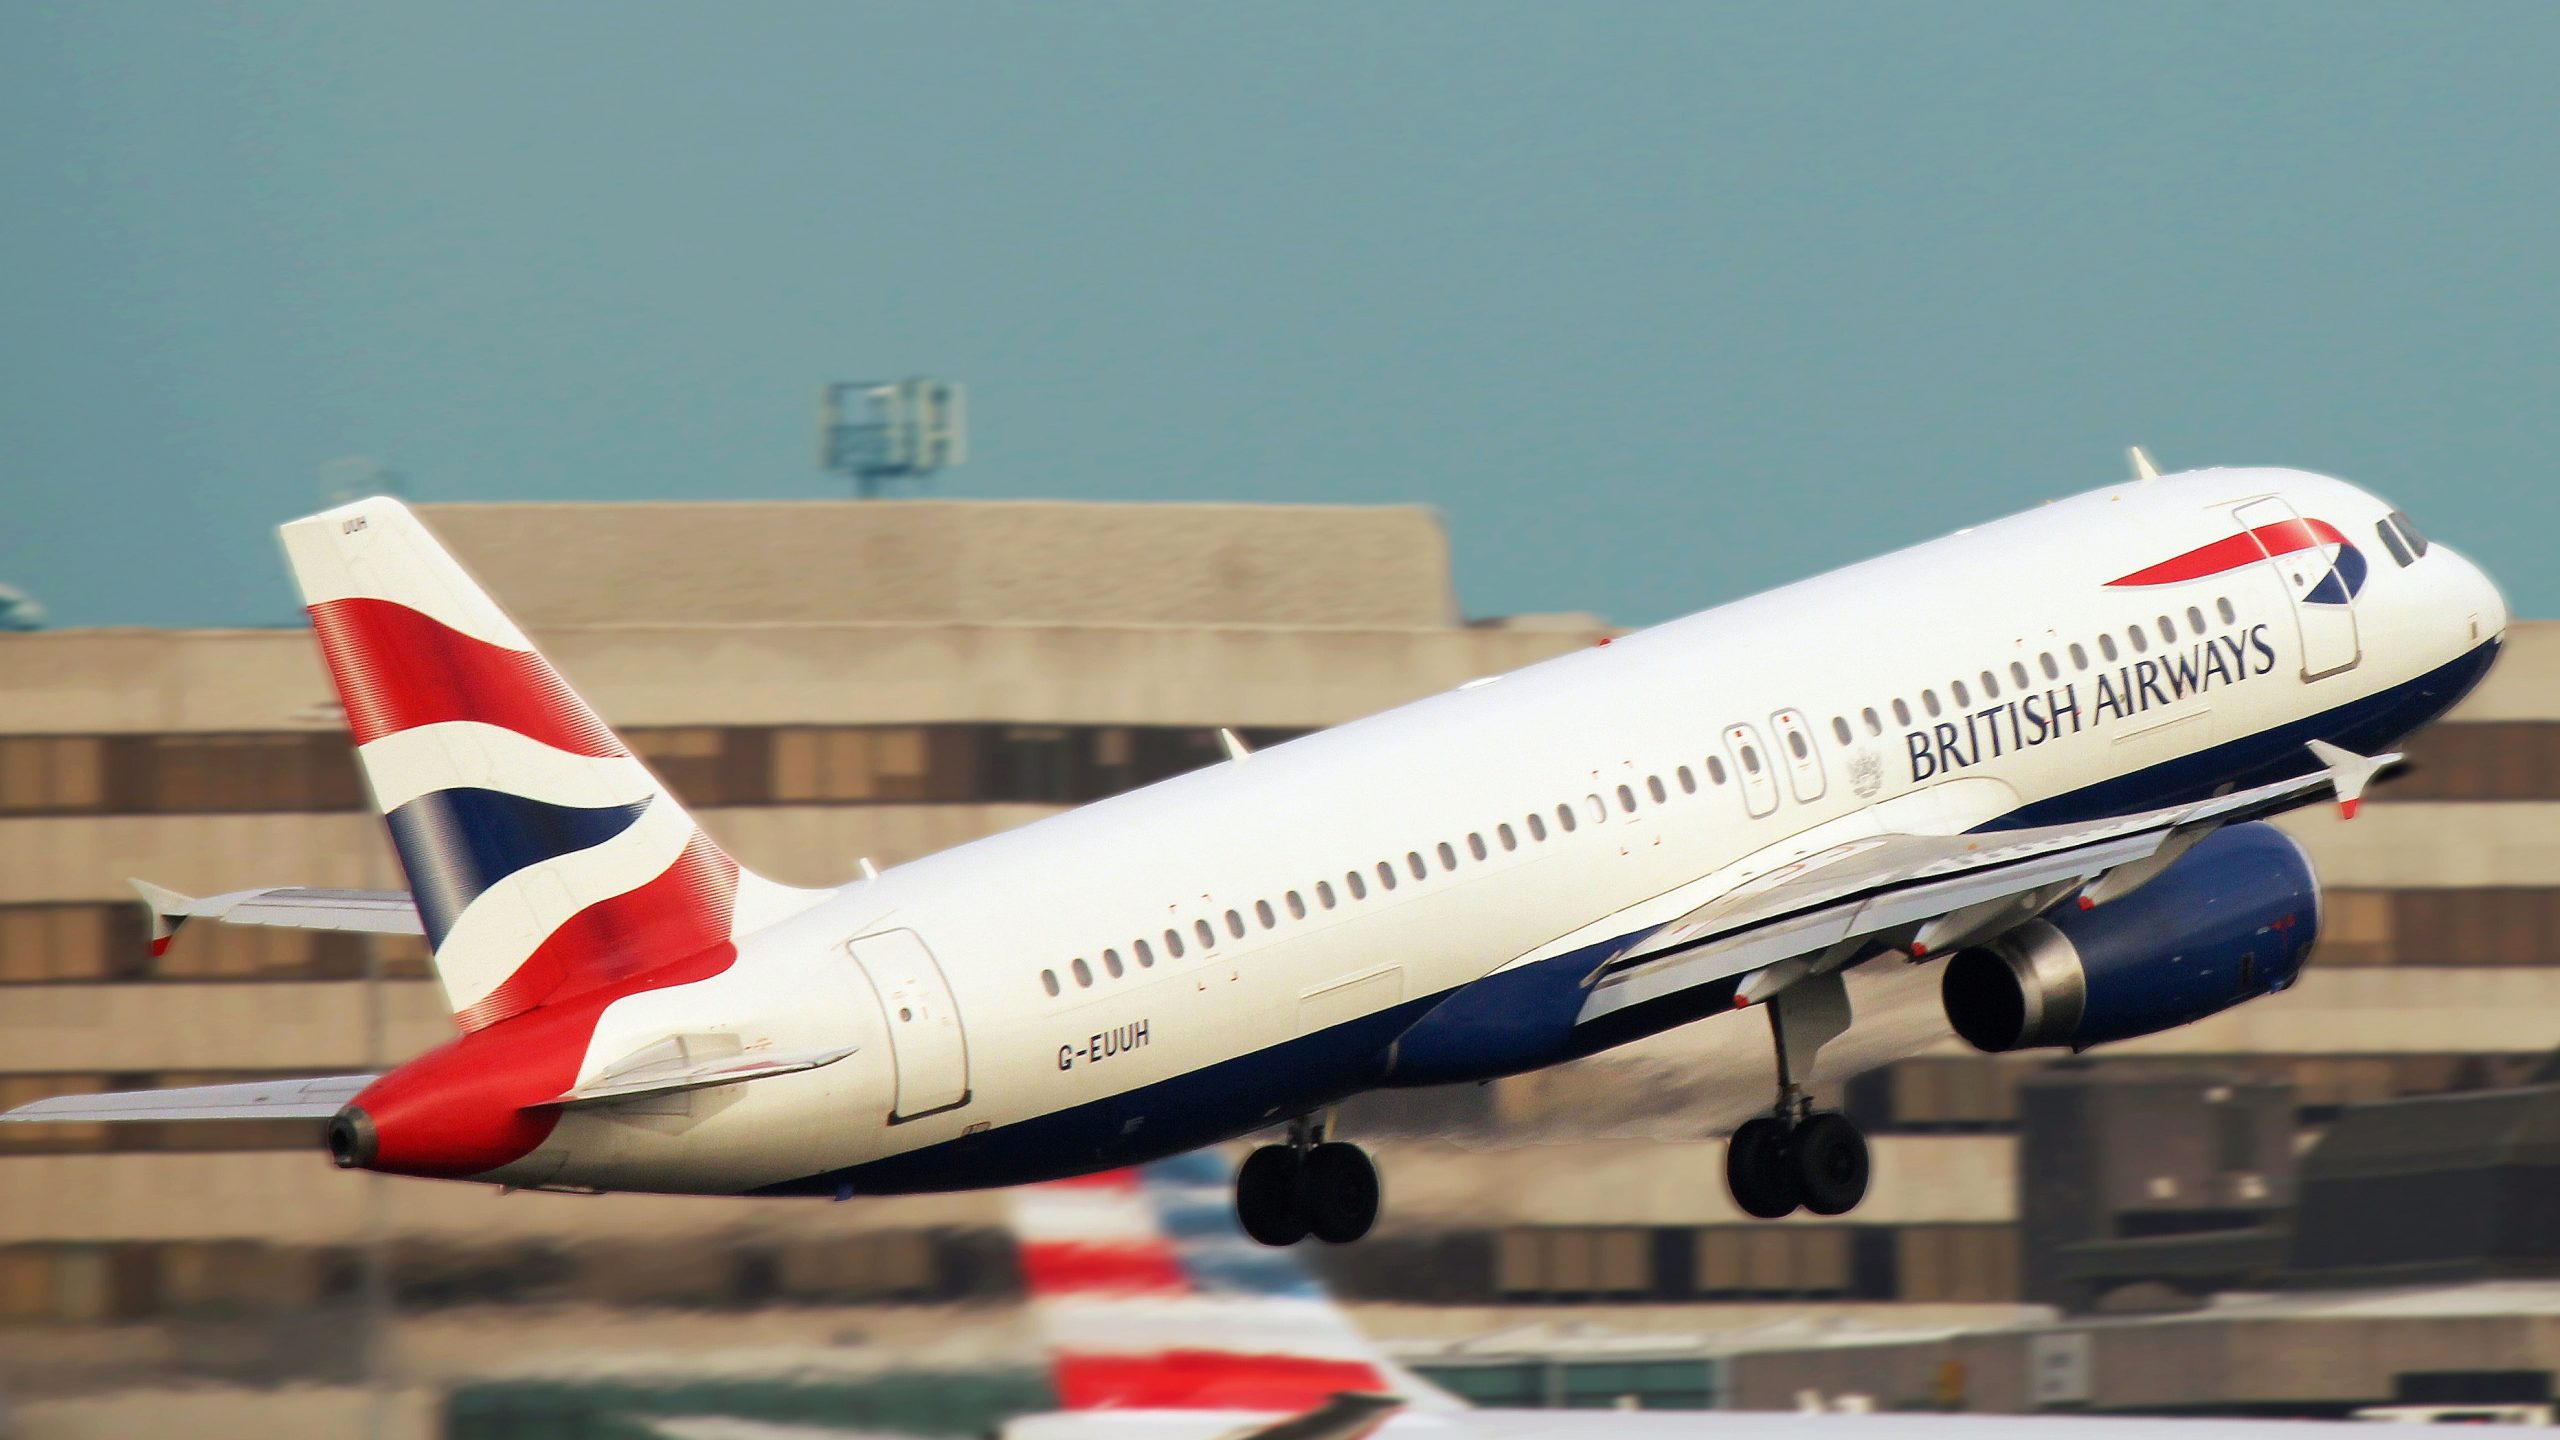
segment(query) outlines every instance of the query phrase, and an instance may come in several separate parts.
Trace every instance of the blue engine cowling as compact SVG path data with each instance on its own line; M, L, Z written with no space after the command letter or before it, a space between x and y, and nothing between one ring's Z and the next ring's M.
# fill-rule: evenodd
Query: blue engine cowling
M2263 822L2229 826L2210 835L2135 891L2092 911L2066 906L1948 960L1941 988L1947 1016L1959 1035L1987 1053L2065 1045L2075 1050L2170 1029L2292 984L2319 928L2319 887L2301 847Z

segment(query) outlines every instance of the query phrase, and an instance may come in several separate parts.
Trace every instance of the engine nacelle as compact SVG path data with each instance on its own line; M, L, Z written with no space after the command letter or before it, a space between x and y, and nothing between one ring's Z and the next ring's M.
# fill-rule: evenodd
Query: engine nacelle
M1961 951L1947 962L1941 988L1947 1016L1959 1035L1986 1053L2063 1045L2075 1050L2170 1029L2292 984L2319 929L2319 887L2302 848L2273 826L2260 822L2225 827L2203 840L2137 890L2092 911L2066 906L1982 946Z

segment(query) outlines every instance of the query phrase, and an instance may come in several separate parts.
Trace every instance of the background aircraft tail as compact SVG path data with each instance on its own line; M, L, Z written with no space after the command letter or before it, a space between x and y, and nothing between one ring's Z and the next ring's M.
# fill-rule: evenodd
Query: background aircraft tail
M1025 1283L1046 1341L1061 1410L1305 1414L1344 1394L1394 1396L1412 1410L1462 1410L1463 1404L1395 1364L1328 1295L1292 1252L1253 1244L1234 1218L1227 1159L1212 1149L1150 1165L1014 1191L1013 1214Z
M697 954L809 904L816 898L741 871L403 504L375 497L289 523L280 532L366 776L406 874L450 1007L464 1030L479 1029L547 1002Z

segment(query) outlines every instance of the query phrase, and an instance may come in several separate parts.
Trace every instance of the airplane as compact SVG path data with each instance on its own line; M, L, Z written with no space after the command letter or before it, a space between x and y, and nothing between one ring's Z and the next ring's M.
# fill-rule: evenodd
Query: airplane
M1292 1251L1265 1249L1248 1238L1227 1200L1231 1163L1211 1150L1138 1167L1020 1188L1008 1194L1011 1230L1057 1408L1007 1419L994 1440L1687 1440L2108 1440L2165 1435L2174 1440L2279 1440L2334 1426L2318 1422L1918 1413L1779 1412L1475 1408L1405 1368L1359 1328ZM869 1440L861 1432L831 1426L702 1415L643 1421L669 1440Z
M724 853L406 507L370 498L286 524L281 537L409 891L266 889L195 899L148 887L157 945L188 919L424 933L458 1037L385 1073L51 1099L10 1111L9 1121L314 1117L339 1167L533 1189L849 1198L1034 1183L1140 1163L1275 1129L1240 1167L1233 1195L1243 1227L1265 1245L1358 1240L1378 1219L1382 1185L1365 1151L1331 1134L1331 1106L1369 1089L1482 1081L1539 1069L1733 1010L1766 1010L1778 1071L1770 1107L1731 1136L1725 1180L1748 1214L1847 1213L1868 1188L1866 1140L1807 1090L1817 1052L1854 1023L1843 973L1858 965L1936 964L1952 1028L1984 1051L2090 1046L2167 1029L2291 986L2320 926L2319 886L2302 851L2265 817L2330 798L2350 817L2398 743L2467 694L2498 656L2509 611L2484 572L2348 482L2297 470L2235 467L2161 475L2137 451L2138 477L1258 751L1231 739L1225 762L820 890L770 882Z

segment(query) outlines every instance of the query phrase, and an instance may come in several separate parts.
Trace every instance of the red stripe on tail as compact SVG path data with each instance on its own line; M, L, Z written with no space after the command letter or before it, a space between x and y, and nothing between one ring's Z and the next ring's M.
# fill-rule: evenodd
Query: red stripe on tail
M464 720L498 725L560 750L589 757L618 757L626 753L614 735L539 655L492 644L464 634L403 605L370 597L324 601L309 607L317 638L358 744L427 724Z
M1301 1413L1343 1392L1386 1393L1391 1388L1375 1366L1358 1361L1274 1354L1245 1354L1198 1350L1172 1350L1148 1354L1068 1354L1057 1361L1055 1382L1062 1407L1071 1410L1104 1409L1238 1410Z
M535 1007L618 982L719 947L730 948L739 867L705 835L696 830L678 859L657 877L635 889L584 908L557 927L516 970L491 993L455 1018L466 1031L476 1030ZM687 971L683 982L705 977Z
M1176 1252L1164 1241L1058 1242L1024 1241L1018 1248L1019 1261L1028 1291L1034 1298L1045 1299L1069 1295L1184 1294L1190 1289Z

